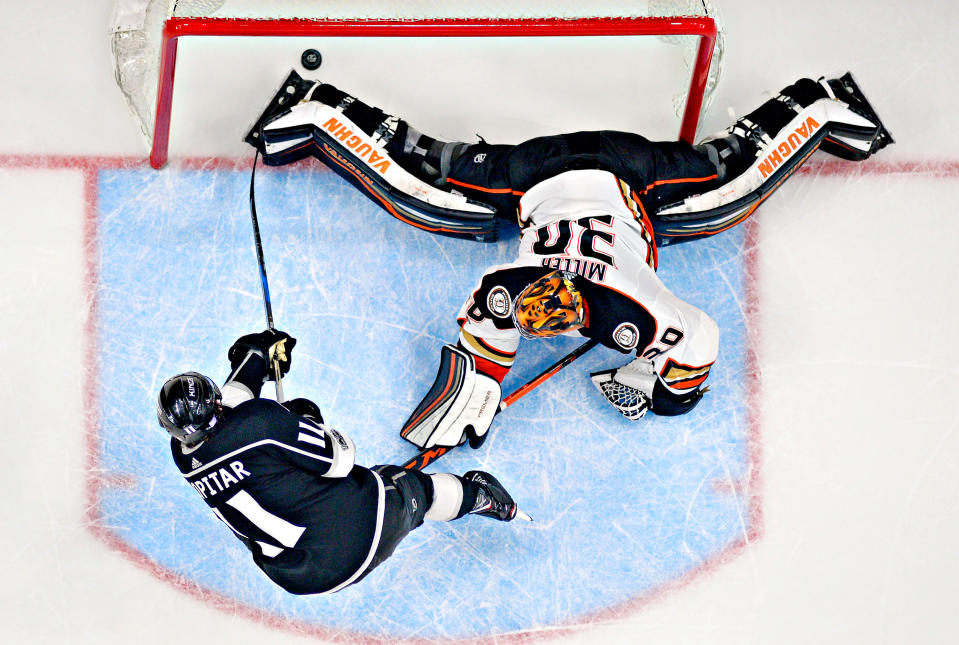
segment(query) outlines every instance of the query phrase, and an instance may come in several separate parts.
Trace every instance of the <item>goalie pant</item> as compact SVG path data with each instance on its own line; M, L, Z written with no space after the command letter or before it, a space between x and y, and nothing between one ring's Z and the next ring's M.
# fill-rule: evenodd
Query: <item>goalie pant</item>
M390 556L401 540L426 519L447 520L459 518L473 508L478 488L471 480L445 473L429 475L389 465L370 469L354 464L355 447L348 437L323 423L314 405L298 398L284 405L258 397L268 369L264 360L251 352L241 361L222 388L225 414L212 436L192 449L171 438L172 457L187 482L196 490L213 512L249 550L255 563L273 582L292 594L332 593L359 581Z

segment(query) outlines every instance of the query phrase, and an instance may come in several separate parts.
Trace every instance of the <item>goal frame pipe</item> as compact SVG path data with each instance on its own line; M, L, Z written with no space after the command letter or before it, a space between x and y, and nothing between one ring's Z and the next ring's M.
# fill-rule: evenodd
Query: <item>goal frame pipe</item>
M479 37L616 36L699 36L699 44L691 75L688 94L678 139L694 144L717 33L716 22L709 16L690 17L585 18L579 19L548 18L536 19L427 19L407 20L385 19L358 20L283 18L277 19L221 18L184 18L172 17L166 20L162 33L155 119L150 162L154 169L161 168L167 163L178 39L186 36L309 37Z

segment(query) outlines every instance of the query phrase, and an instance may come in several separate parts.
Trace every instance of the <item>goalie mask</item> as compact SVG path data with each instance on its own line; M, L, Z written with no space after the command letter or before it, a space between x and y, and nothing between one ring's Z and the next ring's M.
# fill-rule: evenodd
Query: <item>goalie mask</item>
M584 306L582 296L571 280L572 274L557 270L546 275L527 286L515 299L512 316L515 326L524 338L533 338L554 336L584 327Z
M160 425L179 441L188 446L195 444L210 434L220 418L222 397L220 390L210 378L195 372L188 372L171 378L162 386L157 403L157 414Z

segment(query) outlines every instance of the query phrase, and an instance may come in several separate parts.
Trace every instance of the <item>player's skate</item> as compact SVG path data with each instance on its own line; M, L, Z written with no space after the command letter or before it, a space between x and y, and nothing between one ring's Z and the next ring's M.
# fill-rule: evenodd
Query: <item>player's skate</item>
M868 101L856 82L850 71L838 78L820 81L835 98L847 104L852 111L870 121L878 127L878 133L865 139L869 144L867 149L863 149L863 144L857 143L864 139L854 133L845 133L840 125L834 126L830 134L823 142L820 149L845 159L862 160L895 141Z
M477 485L478 489L475 505L469 514L476 514L507 522L517 518L528 521L532 521L529 515L520 510L509 494L498 480L488 473L481 471L469 471L463 475L464 479L472 482Z
M497 236L495 209L485 204L437 188L427 181L431 177L424 163L430 150L421 151L415 146L423 137L401 120L363 102L331 85L304 80L292 71L244 140L263 153L266 165L284 165L312 155L323 161L335 172L365 192L393 216L407 223L430 232L493 242Z

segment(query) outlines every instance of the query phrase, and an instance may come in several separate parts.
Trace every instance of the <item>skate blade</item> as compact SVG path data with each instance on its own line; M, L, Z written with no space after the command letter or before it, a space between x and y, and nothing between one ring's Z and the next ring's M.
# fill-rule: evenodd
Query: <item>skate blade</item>
M863 103L871 114L868 118L873 118L877 121L880 132L872 151L873 153L891 144L895 143L895 140L880 118L877 112L865 95L852 73L848 71L838 79L849 84L851 90L854 96Z
M306 81L297 74L295 70L291 70L284 82L271 99L269 103L245 136L243 140L264 153L264 145L260 139L260 131L262 127L275 118L286 112L304 98L313 85L313 81Z
M533 520L531 517L519 508L517 506L515 517L512 519L521 519L525 521L532 522Z

